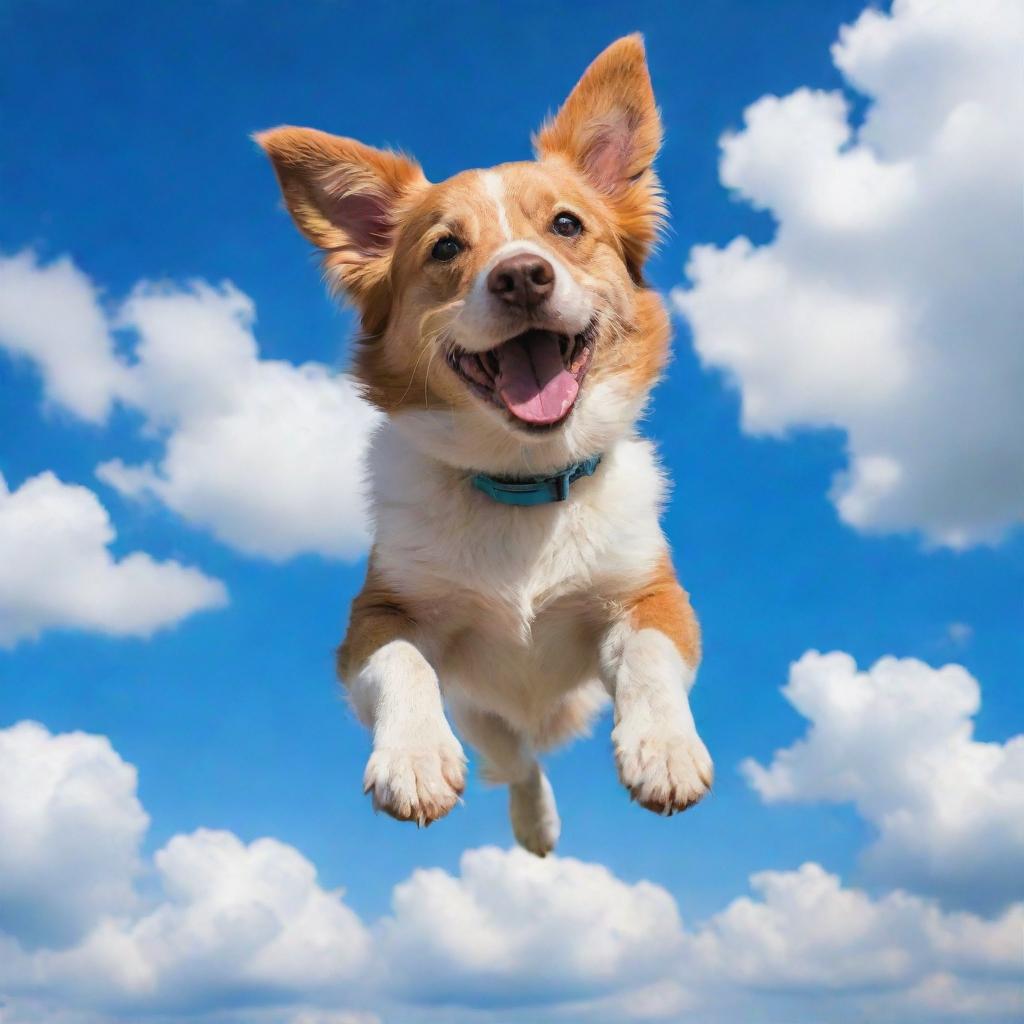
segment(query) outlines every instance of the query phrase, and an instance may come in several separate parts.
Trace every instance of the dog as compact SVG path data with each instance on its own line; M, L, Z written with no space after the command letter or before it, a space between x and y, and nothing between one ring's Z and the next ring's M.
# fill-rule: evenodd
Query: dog
M555 798L536 755L586 731L610 697L614 707L613 745L620 780L640 805L665 815L693 806L712 786L712 762L695 726L688 699L700 658L700 630L688 596L677 581L658 518L667 484L651 444L637 435L636 424L669 357L670 321L663 303L641 272L666 214L653 164L662 135L641 37L635 34L616 41L591 64L559 111L533 136L536 160L466 171L433 185L411 158L310 129L282 126L254 136L272 162L287 208L301 233L320 250L329 285L353 304L362 319L352 371L369 401L386 414L368 452L374 539L364 587L354 601L337 667L356 713L374 737L363 781L376 809L425 826L449 813L463 793L467 761L444 709L480 758L485 779L508 786L512 830L519 844L540 857L554 850L561 829Z

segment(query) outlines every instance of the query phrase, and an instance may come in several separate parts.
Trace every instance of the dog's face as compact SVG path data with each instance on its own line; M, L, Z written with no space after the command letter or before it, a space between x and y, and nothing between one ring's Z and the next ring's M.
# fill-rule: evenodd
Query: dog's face
M510 447L557 441L556 448L597 450L634 418L666 359L668 319L657 295L642 285L641 267L656 236L664 207L652 165L662 134L639 36L613 43L589 68L560 111L534 138L538 160L464 172L434 185L409 158L308 129L279 128L257 136L273 163L288 207L300 230L323 251L327 277L359 308L363 329L354 370L371 400L391 415L441 409L452 444L481 443Z

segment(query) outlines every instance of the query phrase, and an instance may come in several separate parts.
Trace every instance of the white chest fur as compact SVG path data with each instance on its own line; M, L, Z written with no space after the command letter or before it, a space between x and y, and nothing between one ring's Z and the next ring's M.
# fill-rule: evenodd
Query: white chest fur
M479 704L505 714L507 705L529 718L542 716L547 703L594 676L601 631L606 627L619 600L642 584L666 550L657 520L665 484L649 442L634 438L619 440L607 451L595 476L575 482L567 502L524 508L501 505L470 486L471 472L450 467L418 451L392 424L385 424L373 440L370 456L372 504L376 522L374 566L420 623L422 648L440 674L446 690L458 689Z

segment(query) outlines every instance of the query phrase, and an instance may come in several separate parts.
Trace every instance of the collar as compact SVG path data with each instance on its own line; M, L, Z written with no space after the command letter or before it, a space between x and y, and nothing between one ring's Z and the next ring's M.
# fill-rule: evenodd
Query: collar
M601 461L601 455L597 454L586 459L572 464L554 475L511 479L495 477L482 473L475 474L471 480L473 486L498 503L514 506L533 506L565 501L568 497L571 484L583 477L592 475Z

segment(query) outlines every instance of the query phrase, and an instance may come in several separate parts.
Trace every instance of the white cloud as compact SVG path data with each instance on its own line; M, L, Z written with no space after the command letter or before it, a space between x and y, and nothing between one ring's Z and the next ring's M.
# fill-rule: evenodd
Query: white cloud
M28 480L12 493L0 473L0 648L9 647L48 628L77 628L115 635L147 636L200 610L223 605L227 599L223 583L173 561L158 562L140 551L115 560L108 548L116 537L109 516L92 491L82 486L65 484L48 471Z
M1019 944L1024 924L1024 904L1017 904L991 922L967 913L944 914L933 902L897 890L875 900L860 890L843 888L839 879L816 864L806 864L794 872L764 871L750 878L756 898L739 898L710 920L692 939L691 949L700 969L719 984L740 985L754 990L823 992L875 988L911 988L934 974L984 975L1009 982L1021 974Z
M439 1022L689 1020L751 1021L933 1020L939 1007L950 1020L1011 1019L1017 1009L1023 903L992 919L941 910L934 901L896 891L869 897L812 863L791 872L763 872L750 879L754 896L738 898L700 927L684 930L674 898L657 884L623 882L601 866L561 857L538 860L519 850L478 849L466 853L455 876L439 869L418 871L394 889L392 914L370 929L347 907L340 892L322 889L312 864L288 844L269 838L246 843L229 832L202 830L173 837L146 865L138 856L147 820L136 796L136 775L101 736L52 735L39 725L25 722L0 732L0 932L0 1023L106 1024L150 1017L242 1024L379 1024L379 1020Z
M66 256L42 268L29 252L6 258L0 256L0 349L6 349L11 355L30 359L39 365L47 397L85 420L102 423L124 381L124 367L117 359L100 299L90 280Z
M683 935L675 900L663 888L644 881L628 885L603 867L567 858L537 858L519 849L482 848L464 853L457 878L441 870L419 870L393 891L393 916L381 924L383 954L390 963L407 965L394 980L411 1000L484 1006L576 998L622 988L633 988L657 978L667 969Z
M458 876L438 870L420 871L394 889L394 915L379 926L379 954L387 976L410 1003L447 1008L477 1009L483 1021L500 1009L502 1020L550 1019L595 1022L632 1020L824 1022L852 1019L932 1020L939 991L956 995L949 1017L975 1021L979 1015L1000 1017L1020 1008L1020 938L1024 924L1024 904L1018 902L991 920L966 912L945 913L934 901L897 890L877 897L847 887L816 863L791 871L765 871L751 877L752 896L736 899L700 927L684 931L673 897L650 883L627 884L599 866L559 857L538 861L521 852L485 848L464 853Z
M723 248L696 246L686 269L693 287L674 291L675 304L691 321L697 351L705 365L723 370L741 392L743 429L753 434L780 435L799 427L840 427L848 437L849 468L835 479L831 494L843 521L868 532L921 530L931 542L956 547L997 540L1024 518L1024 405L1018 400L1024 356L1019 334L1024 317L1020 215L1024 137L1024 82L1018 63L1024 36L1024 9L1013 0L895 0L891 15L870 8L842 32L832 57L850 85L872 100L862 125L855 127L842 95L801 89L783 98L765 96L746 109L743 129L722 139L721 182L755 206L772 212L779 225L774 241L758 247L739 237Z
M321 888L313 865L293 848L272 838L246 844L230 833L204 830L173 837L153 858L152 878L144 877L138 851L149 821L136 796L136 770L121 760L105 738L78 733L53 735L37 724L24 722L0 732L0 835L0 992L37 1004L89 1013L105 1009L109 1019L142 1012L201 1012L232 1004L253 1005L338 999L366 966L371 936L338 893Z
M624 1021L643 1022L705 1020L706 1007L703 1003L700 985L689 980L689 966L682 961L677 977L663 979L644 986L590 999L576 1000L560 1004L556 1007L551 1019L557 1021L574 1022L579 1021L588 1024L620 1024ZM532 1024L531 1010L526 1010L522 1017L516 1017Z
M292 847L273 839L259 839L247 845L230 833L201 830L193 834L175 836L154 858L162 898L149 911L132 918L107 917L75 949L36 955L36 972L73 998L126 1011L151 1010L190 1012L238 1001L251 1005L339 996L365 966L370 944L369 934L338 893L325 891L317 884L315 867Z
M986 977L967 979L940 972L928 976L904 995L891 999L880 998L874 1002L882 1012L888 1011L888 1020L903 1021L908 1014L928 1022L958 1020L974 1022L999 1020L1017 1024L1024 1014L1024 998L1020 983L994 984Z
M413 1003L520 1012L532 1020L538 1006L556 1006L564 1020L704 1020L709 1009L729 1005L721 1020L776 1019L782 1011L792 1021L845 1019L842 1014L883 1005L900 1008L894 1019L919 1019L929 1008L921 994L953 988L980 1013L981 1001L996 1014L1017 1003L1015 983L1022 975L1019 947L1024 920L1024 904L1016 903L991 921L966 912L947 913L931 900L895 890L877 898L847 887L817 864L806 864L797 870L760 872L750 879L754 896L738 898L700 927L684 931L674 899L663 888L644 882L629 885L599 866L565 858L534 859L521 851L485 848L464 853L457 877L440 870L419 871L394 890L394 915L379 926L381 958L399 982L402 996Z
M115 401L142 415L145 436L161 444L157 459L137 466L113 458L97 468L99 477L129 497L153 496L187 520L244 553L279 561L310 552L334 558L354 558L366 550L369 535L362 483L362 456L377 414L361 399L351 379L320 364L261 359L253 331L255 312L252 301L228 283L216 288L199 282L184 288L142 282L112 316L105 317L95 285L67 259L44 267L27 254L0 261L0 343L39 362L50 398L80 416L101 422ZM137 339L130 355L118 358L112 339L114 328L129 332ZM65 305L75 316L52 316Z
M525 971L518 1006L501 1008L502 1022L556 1021L619 1024L624 1021L663 1021L698 1024L838 1024L852 1020L906 1024L935 1024L936 1020L1009 1022L1018 1020L1024 1005L1020 984L1024 974L1019 951L1024 918L1024 904L1016 904L992 921L967 913L945 913L933 901L898 891L875 897L847 887L817 864L806 864L797 870L760 872L750 879L752 895L734 899L726 908L673 944L671 962L661 979L638 988L624 988L603 997L559 1003L531 1003L534 994ZM483 1013L457 1019L470 1021L495 1019Z
M217 290L201 284L187 290L138 288L122 308L122 322L139 333L130 402L144 412L152 429L165 437L165 450L158 466L125 467L118 459L99 467L99 476L130 496L150 492L192 523L208 528L222 541L246 553L280 561L311 550L330 557L351 558L360 555L369 542L361 479L365 441L377 418L348 377L331 373L322 364L261 360L252 332L253 302L228 284Z
M105 737L75 733L54 736L38 724L25 721L0 732L0 933L30 948L40 945L58 948L80 939L106 913L129 912L135 905L133 882L138 866L138 847L149 821L136 796L136 770L120 758Z
M767 769L749 759L741 767L751 784L766 802L829 800L854 803L861 815L877 829L877 838L864 855L864 864L874 878L919 891L934 893L954 904L991 910L1020 897L1024 872L1024 734L1002 744L974 740L972 719L980 707L980 685L964 668L952 664L936 670L917 660L886 657L862 673L848 654L808 652L793 666L783 695L810 723L806 736L776 754Z

